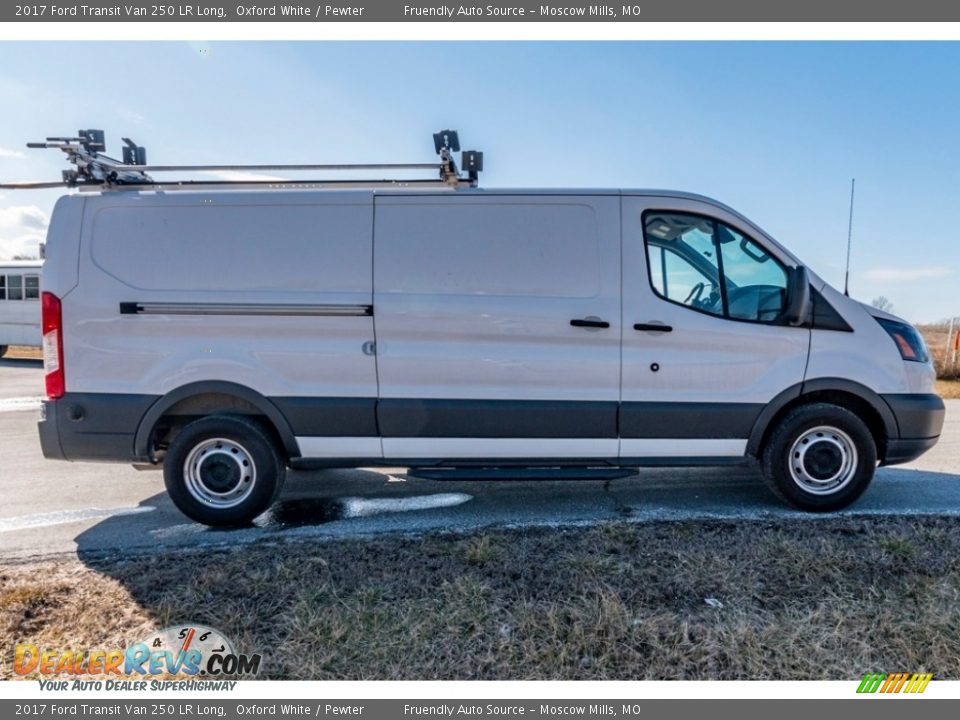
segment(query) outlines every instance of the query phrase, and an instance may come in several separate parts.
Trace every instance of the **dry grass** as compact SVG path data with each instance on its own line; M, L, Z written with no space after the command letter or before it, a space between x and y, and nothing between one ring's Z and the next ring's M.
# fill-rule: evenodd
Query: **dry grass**
M830 519L783 522L612 524L586 529L489 532L474 536L395 537L360 541L274 544L79 565L75 560L0 567L0 675L11 675L12 643L27 641L58 648L107 647L143 637L152 628L189 620L220 628L246 652L263 652L266 677L296 679L854 679L869 671L929 671L939 678L960 678L960 519Z
M948 322L928 325L921 325L917 327L923 336L932 357L938 378L960 380L960 358L955 363L949 341L955 338L960 328L955 327L952 336L947 337L950 329Z
M945 399L960 399L960 379L944 380L942 379L937 381L936 386L936 393Z
M76 561L0 567L0 654L0 678L14 677L12 665L15 642L37 642L46 649L77 650L82 646L90 648L111 648L122 647L147 635L154 626L150 613L133 600L117 581L84 567Z
M41 348L21 346L9 346L2 357L9 359L42 359L42 353Z

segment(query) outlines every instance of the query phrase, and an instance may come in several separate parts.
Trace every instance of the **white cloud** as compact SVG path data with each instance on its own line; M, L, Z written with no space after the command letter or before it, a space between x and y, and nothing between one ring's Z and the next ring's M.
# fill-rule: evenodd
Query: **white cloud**
M0 146L0 158L21 158L26 157L24 153L20 151L7 148Z
M145 117L140 113L128 107L116 107L116 114L122 119L137 124L141 124L145 121Z
M14 206L0 209L0 259L8 259L16 255L38 255L38 244L44 240L49 222L48 216L39 207L31 206Z
M46 230L49 220L48 215L35 205L27 206L13 206L5 208L0 208L0 233L11 229Z
M953 274L951 269L940 267L921 267L917 268L877 268L866 271L863 276L869 280L881 282L912 282L930 279L941 278Z

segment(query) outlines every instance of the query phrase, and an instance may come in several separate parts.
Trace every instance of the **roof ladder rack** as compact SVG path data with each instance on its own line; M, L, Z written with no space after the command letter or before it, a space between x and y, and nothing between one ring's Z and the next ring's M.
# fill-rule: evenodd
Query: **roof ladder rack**
M461 156L462 172L457 165L453 154L461 150L458 135L455 130L443 130L433 135L435 149L440 162L428 163L364 164L190 165L151 165L147 163L145 148L124 137L121 161L106 155L105 133L101 130L79 130L76 137L48 137L45 142L27 143L28 148L59 149L67 155L67 161L75 167L63 171L61 181L35 181L0 183L0 189L35 189L65 187L96 191L119 190L256 189L297 189L363 187L476 187L483 167L483 153L478 151L463 151ZM214 180L174 179L154 179L151 174L184 173L244 172L251 173L264 171L299 172L309 171L330 172L386 171L388 175L404 171L433 171L435 176L409 179L390 177L370 179L354 179L350 178L307 180L283 178L218 179Z

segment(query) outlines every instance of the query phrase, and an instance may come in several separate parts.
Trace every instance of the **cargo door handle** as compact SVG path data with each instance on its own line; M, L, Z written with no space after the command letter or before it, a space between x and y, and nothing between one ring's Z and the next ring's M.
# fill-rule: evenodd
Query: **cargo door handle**
M610 328L610 323L599 318L591 317L579 319L572 319L569 324L574 327L591 328Z
M673 328L669 325L658 323L638 323L633 326L635 331L658 332L672 332Z

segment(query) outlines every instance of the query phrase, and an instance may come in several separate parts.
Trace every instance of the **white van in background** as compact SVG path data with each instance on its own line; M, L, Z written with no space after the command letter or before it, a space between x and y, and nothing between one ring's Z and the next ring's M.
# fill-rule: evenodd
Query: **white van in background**
M845 507L864 492L878 464L905 463L935 445L945 413L924 342L907 322L847 298L804 267L797 257L736 211L705 197L679 192L636 190L467 190L433 190L116 190L67 196L57 203L49 230L42 302L48 400L38 429L47 458L162 464L169 494L185 515L212 526L245 523L269 507L280 491L286 468L347 467L386 464L412 467L511 468L517 478L532 468L758 463L773 492L795 506L820 512Z
M11 345L39 347L41 342L40 279L43 261L35 261L0 261L0 358Z

